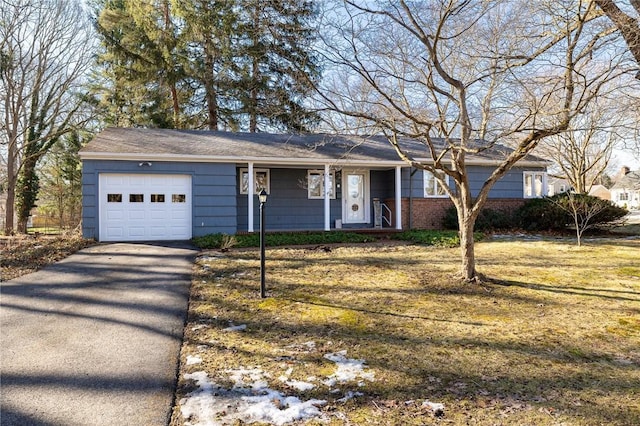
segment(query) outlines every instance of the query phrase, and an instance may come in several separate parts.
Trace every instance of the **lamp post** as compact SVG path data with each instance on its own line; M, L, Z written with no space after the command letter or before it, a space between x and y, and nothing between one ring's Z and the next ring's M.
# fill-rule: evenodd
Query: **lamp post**
M265 273L265 206L267 199L267 193L264 188L263 188L258 195L260 206L260 292L261 298L266 298Z

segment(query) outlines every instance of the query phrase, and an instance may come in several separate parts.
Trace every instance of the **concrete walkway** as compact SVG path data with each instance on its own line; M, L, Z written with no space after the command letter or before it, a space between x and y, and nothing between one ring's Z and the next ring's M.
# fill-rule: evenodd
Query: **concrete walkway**
M187 308L192 259L196 251L186 245L109 244L90 247L40 271L0 284L0 424L8 425L166 425L169 421L177 370L179 352Z

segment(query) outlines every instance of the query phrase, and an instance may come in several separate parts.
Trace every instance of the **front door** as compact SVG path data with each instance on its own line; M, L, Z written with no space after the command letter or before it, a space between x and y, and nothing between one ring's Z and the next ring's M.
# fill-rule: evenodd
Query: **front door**
M368 202L368 173L363 171L343 171L343 223L370 223L370 218L368 212L369 203Z

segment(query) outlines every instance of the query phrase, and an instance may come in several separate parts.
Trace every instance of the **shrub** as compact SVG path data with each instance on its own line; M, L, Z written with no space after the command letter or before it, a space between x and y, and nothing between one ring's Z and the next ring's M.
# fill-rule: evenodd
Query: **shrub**
M414 230L411 230L392 235L392 238L396 240L407 241L419 244L431 245L443 247L454 247L459 245L459 237L457 232L453 231Z
M310 244L353 243L373 242L377 239L373 236L369 235L345 232L307 232L303 233L269 233L265 235L265 246L288 246ZM199 247L205 249L227 249L232 246L241 247L258 247L260 243L260 233L253 233L251 234L242 234L231 237L223 234L211 234L193 239L194 244ZM232 239L232 245L227 244Z
M515 219L521 229L529 231L554 231L566 229L567 224L571 222L571 217L566 212L561 209L548 198L538 198L528 199L515 213Z
M516 213L520 225L523 229L531 231L564 230L574 226L574 211L584 226L595 227L602 227L621 218L626 215L627 211L606 200L584 194L573 194L561 193L554 196L527 200L523 206Z
M265 235L265 246L274 246L319 245L336 243L340 244L373 242L378 240L379 236L344 231L328 232L269 233ZM193 238L193 243L203 249L227 249L232 246L241 247L259 247L260 237L259 233L234 235L212 234ZM390 234L389 238L396 240L409 241L414 243L449 247L459 245L459 240L457 232L445 231L412 230L394 234ZM476 239L481 239L481 235L476 233Z
M512 213L506 210L496 210L485 208L480 213L475 224L475 230L480 231L508 230L517 227L517 224ZM443 220L443 225L445 229L459 229L458 222L457 212L455 207L451 207L446 210Z
M573 220L573 214L578 215L579 220L586 224L586 221L592 227L607 225L623 217L627 214L627 210L617 206L610 201L585 194L560 194L549 199L564 211L569 213L569 217Z

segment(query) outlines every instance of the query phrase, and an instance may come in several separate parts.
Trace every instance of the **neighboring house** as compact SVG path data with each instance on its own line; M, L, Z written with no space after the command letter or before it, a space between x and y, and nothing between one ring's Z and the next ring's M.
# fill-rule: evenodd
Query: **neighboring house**
M79 152L83 162L83 235L103 241L158 240L186 239L213 233L232 234L259 230L259 204L256 194L263 188L269 194L265 209L267 230L306 230L361 229L387 226L398 230L412 228L440 228L445 210L453 205L430 174L411 168L397 157L396 152L384 137L333 136L322 134L301 135L109 128L98 135ZM534 157L522 161L494 185L487 207L508 209L520 206L525 198L546 195L546 162ZM502 147L476 155L466 155L472 191L477 194L486 178L509 150ZM409 141L411 155L425 159L424 146L416 141ZM388 223L373 214L382 211ZM378 209L378 201L385 206Z
M596 185L593 185L589 192L589 195L600 198L601 199L610 201L611 199L611 194L610 190L605 187L604 185L598 185L600 184Z
M551 176L548 180L548 190L547 195L550 196L566 192L571 188L571 186L567 179L555 178L551 178Z
M610 190L611 194L611 201L617 205L632 210L640 209L640 171L631 172L626 166L622 170L617 180Z

